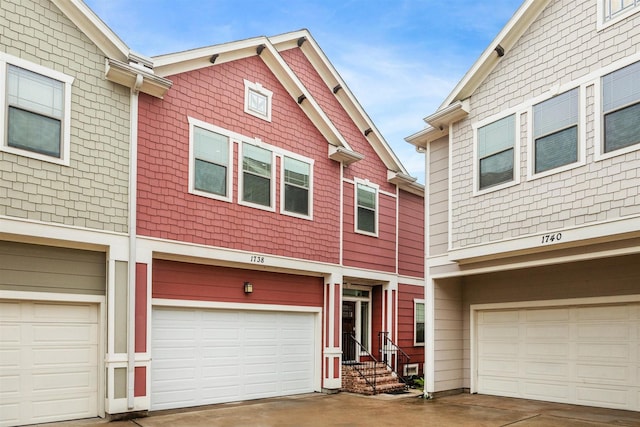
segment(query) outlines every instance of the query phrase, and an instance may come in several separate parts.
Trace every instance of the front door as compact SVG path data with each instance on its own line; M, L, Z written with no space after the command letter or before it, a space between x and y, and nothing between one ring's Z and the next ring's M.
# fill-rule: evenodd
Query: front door
M356 361L356 347L354 339L356 334L356 301L343 301L342 306L342 317L343 345L343 362Z

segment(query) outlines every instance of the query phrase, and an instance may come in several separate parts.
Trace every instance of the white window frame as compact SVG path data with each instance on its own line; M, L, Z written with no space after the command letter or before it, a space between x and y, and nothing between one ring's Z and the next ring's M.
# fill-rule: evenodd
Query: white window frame
M426 343L426 304L424 299L414 299L414 307L413 314L414 312L413 321L413 339L415 347L424 347ZM416 310L418 304L422 304L424 308L424 342L417 342L417 308Z
M606 67L600 71L594 83L594 110L595 118L594 122L595 128L595 150L594 157L595 161L599 161L626 154L640 150L640 144L636 144L608 152L604 152L605 146L605 128L604 124L603 99L604 95L602 81L603 77L640 61L640 55L634 55L633 57L627 58L624 61L614 64L615 66Z
M606 4L612 0L598 0L597 3L597 30L600 31L623 20L632 15L636 13L640 12L640 0L635 0L635 4L630 6L626 9L613 14L612 18L606 19Z
M17 155L36 159L47 162L68 166L70 165L71 115L71 105L72 101L71 97L74 78L68 75L28 61L0 52L0 130L2 133L2 142L0 145L0 151L11 153ZM8 65L12 65L27 70L45 77L62 83L64 96L63 115L61 122L62 131L61 138L60 157L51 156L15 147L8 146L8 117L7 92L7 71Z
M313 220L313 180L314 160L309 158L292 153L280 153L281 160L280 165L280 214L308 220ZM308 215L304 215L299 213L287 211L285 208L285 172L284 157L287 157L309 164L309 184L308 193L309 191L308 200L309 205L308 208Z
M276 196L275 192L276 186L276 170L277 166L276 161L276 150L271 146L263 142L258 138L251 140L244 140L239 143L238 154L238 204L241 205L263 210L273 212L275 212L275 200ZM244 159L243 146L245 143L270 151L271 155L271 174L269 178L270 180L270 206L244 201L244 180L243 157Z
M273 92L265 88L259 83L255 82L251 82L245 79L244 81L245 91L244 109L245 113L249 114L269 122L271 122L272 100ZM250 104L252 92L265 97L266 104L264 113L251 108Z
M511 109L503 112L499 115L490 117L472 125L473 135L473 196L478 196L497 191L520 184L520 168L521 132L520 128L521 124L521 117L522 111L515 109ZM509 181L482 189L479 188L480 182L480 170L478 144L479 146L478 136L478 132L480 128L501 120L511 115L515 115L514 126L514 144L513 148L514 152L513 175L513 179Z
M375 237L379 237L379 213L380 209L379 200L380 190L379 185L372 183L367 179L363 179L355 178L354 181L354 233ZM363 230L358 229L358 185L366 186L375 190L375 210L374 214L375 228L375 232L373 233Z
M528 174L527 179L532 180L556 174L582 166L586 164L586 128L585 124L586 114L586 85L572 85L574 86L556 87L543 97L539 97L533 100L532 104L527 108L527 116L529 119L527 122L527 170ZM577 88L579 92L578 99L578 130L577 135L578 139L577 144L577 161L538 173L535 172L535 160L534 114L533 110L534 106Z
M233 159L234 143L238 143L238 141L242 140L242 136L234 133L225 129L197 119L192 117L188 117L189 129L189 167L188 192L200 196L227 202L231 202L233 198L233 180L234 174ZM229 139L227 167L227 187L226 196L219 195L201 190L195 189L195 152L194 129L196 127L225 136Z

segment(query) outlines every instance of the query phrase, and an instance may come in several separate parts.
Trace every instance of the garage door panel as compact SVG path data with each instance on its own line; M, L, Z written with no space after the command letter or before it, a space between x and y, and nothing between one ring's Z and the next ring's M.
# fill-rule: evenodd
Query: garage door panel
M639 388L640 380L640 303L616 305L579 307L565 307L546 309L519 309L517 317L513 311L478 313L477 345L478 391L482 393L633 410L640 410ZM508 343L495 334L500 330L510 331L512 327L517 327L522 333L515 337L508 336ZM500 322L508 323L517 318L516 324L501 325Z
M73 310L68 310L68 305L60 304L43 303L35 302L31 307L34 312L28 317L34 321L41 321L45 323L49 323L53 321L57 323L79 323L84 325L89 322L94 322L97 315L97 308L94 304L80 305L75 305ZM23 312L27 312L28 307L24 307Z
M165 409L275 396L313 391L315 326L313 313L289 313L217 310L154 308L153 313L152 342L151 398L152 409ZM189 340L171 342L163 341L165 330L177 322L186 325L182 318L195 319L188 325L192 329ZM174 378L182 377L186 380L181 389L166 380L168 370L176 364L184 367L185 363L193 367L193 371L173 371ZM172 352L167 346L186 344L192 349L184 360L179 360L180 352ZM285 375L290 371L298 378L293 379ZM293 381L293 386L284 385L289 381ZM296 333L301 339L295 339Z

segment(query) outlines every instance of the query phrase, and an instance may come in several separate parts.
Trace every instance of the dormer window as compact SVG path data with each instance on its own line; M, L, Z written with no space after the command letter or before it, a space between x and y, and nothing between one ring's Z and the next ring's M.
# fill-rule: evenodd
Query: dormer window
M265 88L260 84L251 82L244 80L245 88L245 112L254 116L270 122L271 120L271 102L273 93Z

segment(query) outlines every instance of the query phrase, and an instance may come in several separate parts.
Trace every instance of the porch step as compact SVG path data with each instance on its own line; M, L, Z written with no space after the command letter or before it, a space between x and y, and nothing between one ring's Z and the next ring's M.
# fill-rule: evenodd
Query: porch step
M342 365L342 390L349 392L367 395L370 395L404 390L405 386L381 361L374 366L359 365L358 367L347 365ZM374 383L375 376L375 391L370 383Z

